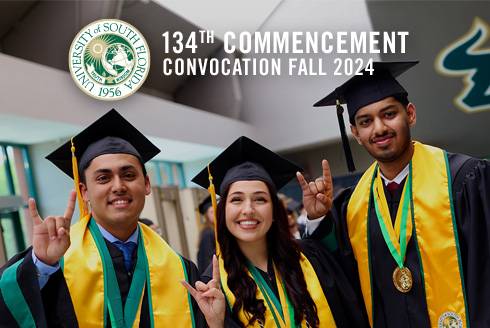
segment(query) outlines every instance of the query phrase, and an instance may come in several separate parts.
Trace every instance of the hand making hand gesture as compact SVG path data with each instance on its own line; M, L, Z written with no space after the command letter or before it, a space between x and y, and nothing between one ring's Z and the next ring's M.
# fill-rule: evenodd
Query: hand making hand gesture
M303 193L303 204L309 219L316 219L327 214L331 210L333 199L333 184L329 165L327 160L322 160L322 168L323 176L316 179L308 183L300 172L297 172L297 178Z
M213 278L206 284L200 281L196 281L195 288L185 281L181 281L196 301L210 328L220 328L224 327L225 307L225 300L224 295L220 288L220 276L218 262L216 255L213 255L212 266L213 264Z
M70 245L70 239L69 232L76 201L76 195L75 191L71 191L68 202L67 207L63 216L48 216L43 221L38 212L35 200L30 197L28 204L30 215L33 221L33 249L35 254L38 259L46 264L51 265L56 264L65 253Z

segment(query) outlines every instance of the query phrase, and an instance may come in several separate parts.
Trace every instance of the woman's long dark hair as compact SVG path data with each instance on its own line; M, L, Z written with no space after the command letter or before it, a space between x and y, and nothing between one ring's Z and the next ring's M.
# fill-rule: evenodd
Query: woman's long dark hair
M319 323L316 306L309 293L300 264L300 256L299 245L292 237L289 230L286 210L279 200L274 186L264 182L267 186L271 197L273 210L273 222L266 236L267 240L268 256L272 258L285 286L288 295L293 306L296 324L300 324L305 319L311 327L318 327ZM225 268L228 275L227 285L233 293L236 299L232 309L232 314L236 322L240 322L238 318L238 313L242 309L250 315L248 324L253 325L257 320L264 324L266 308L263 301L256 298L257 286L253 279L249 276L246 264L247 260L241 251L235 238L226 227L226 213L225 213L227 198L230 186L228 186L217 208L217 220L218 242L220 246Z

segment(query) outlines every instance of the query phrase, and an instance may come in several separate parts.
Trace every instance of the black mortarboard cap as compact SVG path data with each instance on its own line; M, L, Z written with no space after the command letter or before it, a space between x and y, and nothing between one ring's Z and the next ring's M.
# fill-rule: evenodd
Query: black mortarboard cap
M79 162L78 166L82 172L93 158L105 154L125 153L136 156L143 164L158 154L161 151L130 123L114 109L112 109L90 125L73 138L73 143L75 147L75 154ZM46 157L50 161L72 178L74 178L72 164L71 139Z
M286 184L295 176L296 172L302 170L299 166L286 159L245 136L242 136L236 140L209 164L209 169L213 178L213 183L219 192L218 194L222 194L230 184L237 181L250 180L257 180L267 182L273 185L278 190ZM206 167L191 180L206 189L209 185L208 168Z
M205 214L208 209L212 206L212 201L211 196L208 196L200 203L198 208L200 213L203 215Z
M314 107L331 106L335 106L338 99L341 104L346 104L348 109L350 122L353 123L355 115L359 109L367 105L393 95L402 94L407 94L407 92L399 83L395 78L418 63L418 61L405 61L403 62L374 62L372 75L365 69L360 73L363 75L355 75L321 100L314 104Z
M354 125L354 119L357 112L360 108L388 97L396 95L407 95L407 92L395 78L418 63L418 61L404 61L402 62L374 62L372 67L373 71L372 74L365 68L360 75L356 75L352 77L328 95L313 105L314 107L331 106L336 106L337 110L337 115L341 132L341 136L349 171L355 171L355 169L346 133L342 115L343 111L341 104L346 104L349 115L349 122Z

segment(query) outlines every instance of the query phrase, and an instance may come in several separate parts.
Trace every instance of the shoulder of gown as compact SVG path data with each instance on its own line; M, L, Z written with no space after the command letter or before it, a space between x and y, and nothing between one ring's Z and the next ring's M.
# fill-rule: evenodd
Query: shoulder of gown
M19 261L21 261L16 271L17 283L38 327L48 327L43 305L43 300L39 286L37 271L32 259L32 247L29 248L11 258L0 270L0 276L2 276L6 270ZM13 316L7 306L1 292L0 295L0 327L16 327L18 326Z
M490 284L488 284L488 277L490 270L490 162L486 160L471 158L465 155L448 153L448 160L451 167L453 203L458 235L459 247L461 258L469 315L472 326L487 326L490 322Z
M307 239L298 241L302 252L311 264L317 276L323 291L326 297L337 325L340 327L368 327L368 321L363 302L362 295L356 272L352 271L355 276L350 277L338 260L339 255L327 249L320 241Z

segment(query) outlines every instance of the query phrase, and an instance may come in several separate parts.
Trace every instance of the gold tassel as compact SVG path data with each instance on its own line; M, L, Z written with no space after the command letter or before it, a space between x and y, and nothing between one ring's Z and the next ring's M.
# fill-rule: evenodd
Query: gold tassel
M75 148L73 140L73 136L71 139L72 167L72 168L74 180L74 185L77 195L77 197L79 205L80 217L84 217L89 214L85 203L81 194L80 188L79 185L79 176L77 160L75 153Z
M217 204L215 188L213 182L213 178L211 174L209 165L209 163L207 167L208 171L208 175L209 183L208 192L210 193L214 215L214 222L215 242L216 256L218 257L219 256L221 252L220 253L219 245L217 239Z

